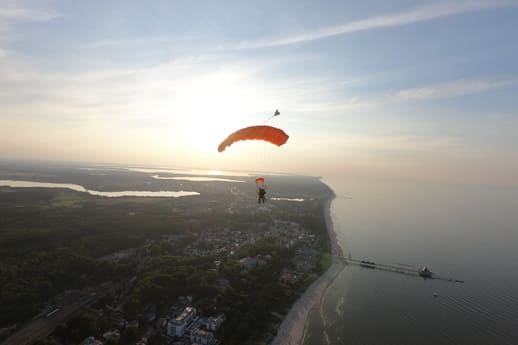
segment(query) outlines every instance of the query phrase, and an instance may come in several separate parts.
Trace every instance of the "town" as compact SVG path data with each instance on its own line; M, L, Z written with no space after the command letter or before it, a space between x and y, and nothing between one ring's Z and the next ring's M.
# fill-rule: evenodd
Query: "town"
M271 177L270 181L277 184L269 202L260 207L255 197L237 184L184 182L184 188L201 191L201 196L174 199L164 198L109 198L93 197L75 191L55 189L1 189L2 233L0 237L2 264L1 286L7 299L2 299L0 306L0 345L21 344L57 345L80 344L160 345L221 344L266 344L275 337L278 327L296 299L330 265L329 240L324 218L324 201L331 196L330 190L317 179L308 177ZM160 190L168 183L179 184L175 181L150 179L146 174L130 173L126 179L132 183L151 181ZM119 172L112 175L93 175L92 187L120 184ZM77 183L92 178L88 172L73 170ZM40 222L46 222L50 230L43 232L39 229ZM6 171L6 177L12 178L16 171ZM32 237L39 239L30 243L24 239ZM23 234L24 240L16 240Z
M269 224L261 224L256 231L233 231L227 228L218 231L214 229L202 235L183 248L183 256L218 258L207 271L214 274L215 287L221 292L232 287L230 280L222 267L233 263L239 267L240 281L246 281L249 275L253 275L256 268L267 268L271 264L275 254L271 252L244 257L241 248L252 248L255 244L267 240L272 242L274 248L285 250L293 250L294 255L287 261L276 279L287 287L291 287L303 277L311 276L320 254L316 235L296 222L276 219ZM108 320L113 327L102 334L89 335L80 344L85 345L93 345L127 343L142 345L150 343L184 345L197 344L210 345L219 343L216 334L228 316L223 313L214 312L210 314L217 297L212 301L195 300L192 296L178 296L174 303L166 308L161 308L161 315L155 304L145 305L140 311L139 320L128 320L124 310L124 304L114 307L109 304L100 310L100 314L109 315ZM141 263L152 256L153 248L174 244L184 238L180 236L164 235L158 240L148 240L146 244L140 248L131 248L119 251L103 257L99 260L115 262L129 261ZM124 301L125 295L130 289L127 285L113 301ZM135 282L135 276L130 284ZM132 337L135 342L129 342Z

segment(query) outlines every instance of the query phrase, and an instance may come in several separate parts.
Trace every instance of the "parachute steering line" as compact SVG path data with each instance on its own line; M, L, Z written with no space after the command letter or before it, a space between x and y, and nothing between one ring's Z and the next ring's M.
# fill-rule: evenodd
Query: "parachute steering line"
M232 133L219 144L218 149L219 152L223 152L228 147L237 142L247 140L259 140L271 143L277 146L280 146L286 143L289 137L283 130L275 127L264 125L267 122L273 118L280 115L280 113L277 109L274 114L263 123L263 125L259 125L242 128ZM259 198L258 199L259 204L266 202L266 185L264 184L265 180L263 177L257 177L255 181Z

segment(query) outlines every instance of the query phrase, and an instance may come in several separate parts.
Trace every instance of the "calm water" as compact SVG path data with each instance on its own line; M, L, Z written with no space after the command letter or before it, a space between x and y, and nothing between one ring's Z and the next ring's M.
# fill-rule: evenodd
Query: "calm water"
M222 178L211 177L199 176L191 176L169 177L167 176L165 177L157 175L152 175L151 177L155 179L162 180L177 180L182 181L203 182L230 182L243 183L246 181L241 180Z
M397 263L419 267L425 264L439 275L465 280L464 284L433 280L350 266L343 271L329 288L324 302L322 319L319 313L312 314L306 345L334 344L518 344L518 189L514 188L426 184L414 182L375 182L367 180L329 178L324 181L334 189L338 197L332 204L332 216L341 246L354 257L389 264Z
M85 187L76 184L60 183L53 183L29 181L9 180L0 180L0 186L4 186L14 188L57 188L68 189L80 192L82 192L97 196L110 197L122 197L126 196L145 197L177 197L198 195L201 193L186 191L126 191L104 192L86 189Z

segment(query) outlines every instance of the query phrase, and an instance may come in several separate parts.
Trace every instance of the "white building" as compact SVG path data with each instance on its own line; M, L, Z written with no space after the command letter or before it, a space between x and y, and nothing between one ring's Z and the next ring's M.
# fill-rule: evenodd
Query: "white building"
M167 334L170 336L182 337L184 334L187 326L193 321L196 316L196 309L192 307L186 307L182 313L175 318L168 321L167 326Z

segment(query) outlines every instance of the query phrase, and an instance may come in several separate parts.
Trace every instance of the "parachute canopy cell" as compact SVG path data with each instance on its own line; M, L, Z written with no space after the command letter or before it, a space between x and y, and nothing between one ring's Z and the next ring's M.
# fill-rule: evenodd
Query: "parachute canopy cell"
M256 178L256 184L260 184L264 183L264 178L258 177L260 178Z
M249 140L262 140L273 144L279 146L285 144L289 137L284 131L278 128L273 127L269 126L259 125L261 126L254 126L243 128L229 135L226 139L222 141L218 147L218 151L222 152L229 146L238 141Z

